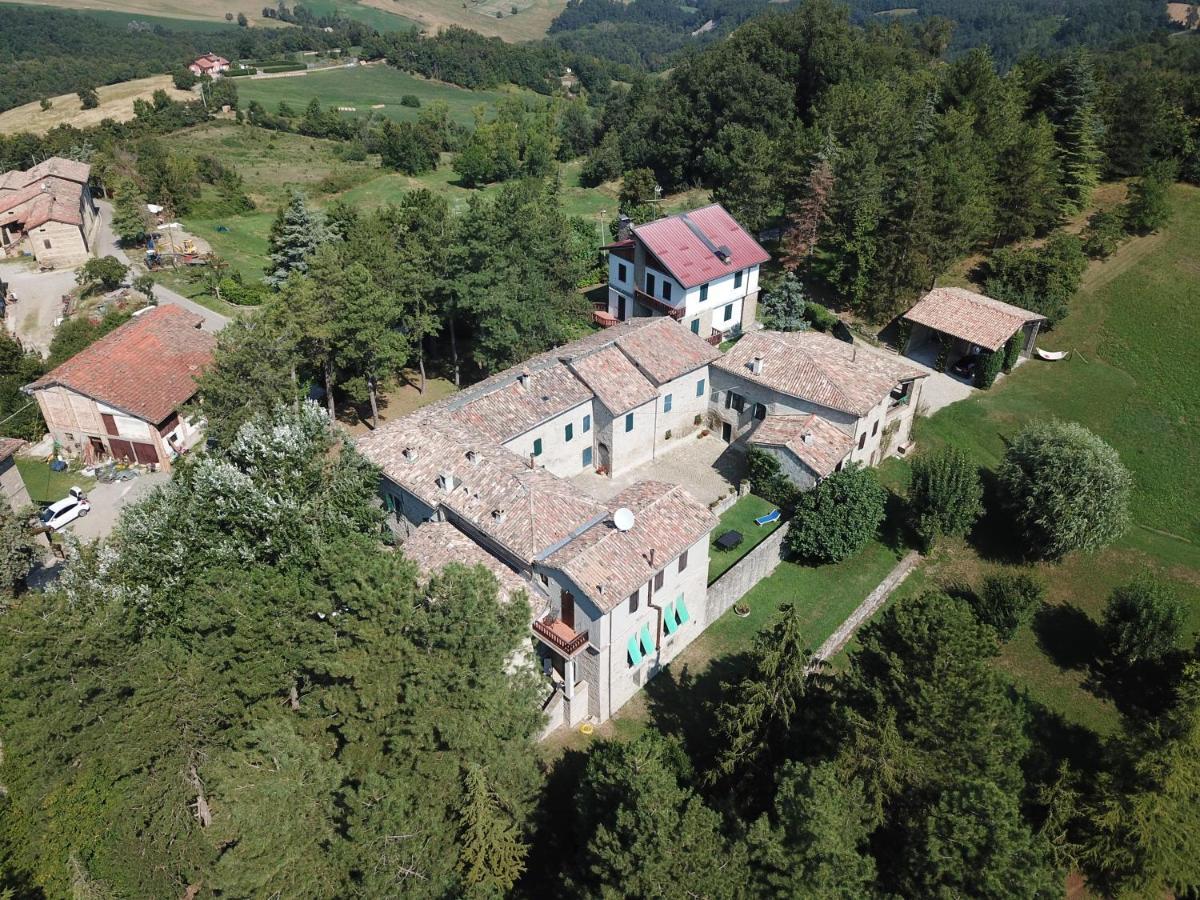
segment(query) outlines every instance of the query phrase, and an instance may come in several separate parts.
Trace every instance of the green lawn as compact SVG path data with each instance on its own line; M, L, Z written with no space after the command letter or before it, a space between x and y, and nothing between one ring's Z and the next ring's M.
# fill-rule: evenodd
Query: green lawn
M759 526L753 521L775 509L773 504L751 493L740 499L720 517L720 524L712 533L714 542L710 547L709 584L711 584L772 533L782 524L782 520L770 525ZM741 532L744 538L741 545L731 550L722 550L715 545L715 540L731 529Z
M1088 650L1109 592L1143 571L1170 582L1188 604L1189 619L1183 633L1186 647L1200 629L1200 484L1195 474L1200 463L1200 369L1195 361L1200 322L1200 270L1194 236L1200 232L1200 189L1179 185L1172 193L1174 219L1163 232L1128 242L1109 260L1090 268L1070 313L1058 329L1038 340L1043 348L1076 350L1072 361L1054 364L1029 361L990 391L918 422L919 445L956 444L968 450L985 467L994 468L1003 454L1006 440L1029 421L1052 418L1079 421L1112 443L1136 478L1132 509L1135 525L1123 539L1098 554L1075 554L1060 564L1035 566L1048 589L1048 608L1003 648L998 664L1023 692L1070 723L1104 735L1119 726L1118 710L1094 683ZM988 570L1004 565L1003 539L984 527L974 544L957 543L939 549L904 590L950 582L976 583ZM903 463L884 469L885 480L902 487L906 477Z
M81 475L79 471L53 472L46 462L38 459L18 456L15 461L31 499L36 504L48 504L64 498L71 486L79 486L86 492L95 486L95 480Z
M251 101L257 101L273 113L281 101L285 101L299 113L314 96L325 107L355 107L356 111L344 115L359 116L375 113L401 121L416 121L420 109L400 105L401 97L409 94L417 96L424 106L436 100L447 103L451 119L465 125L473 125L475 107L483 106L487 118L491 118L502 99L513 94L533 96L531 92L518 89L472 90L407 74L389 65L383 64L346 69L342 68L311 72L304 76L273 79L237 79L239 103L243 108ZM381 108L371 109L381 103Z

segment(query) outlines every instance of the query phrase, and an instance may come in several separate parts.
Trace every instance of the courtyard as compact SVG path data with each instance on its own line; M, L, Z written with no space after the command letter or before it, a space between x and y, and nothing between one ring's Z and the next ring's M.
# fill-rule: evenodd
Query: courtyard
M698 432L680 438L664 451L660 451L654 460L612 477L588 471L570 478L574 484L601 501L606 501L638 481L655 480L683 486L700 502L710 506L737 490L737 486L745 474L745 453L743 448L730 445L710 433Z

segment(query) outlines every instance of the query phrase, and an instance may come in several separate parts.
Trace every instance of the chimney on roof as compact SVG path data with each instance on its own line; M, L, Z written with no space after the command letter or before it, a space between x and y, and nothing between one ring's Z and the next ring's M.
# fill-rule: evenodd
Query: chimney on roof
M758 376L762 374L764 362L764 359L762 355L755 355L750 362L750 369L753 375Z
M530 372L526 369L519 374L517 380L520 387L527 390L529 387L531 377Z
M632 236L632 219L623 213L619 215L617 222L617 241L622 241L629 240Z
M505 518L505 511L500 508L492 509L491 516L496 523L502 523Z
M810 431L802 433L801 440L803 444L810 446L814 443L814 434Z
M528 457L529 469L536 469L536 459L535 455L531 452Z
M402 455L405 460L409 462L414 462L417 458L417 452L416 448L410 446L403 448Z
M732 253L729 247L724 245L721 245L715 249L715 254L721 262L727 265L730 263L732 257Z
M468 462L475 466L479 461L479 454L473 449L467 450L465 455Z
M443 471L438 477L438 486L447 493L452 492L456 486L456 480L454 474L448 471Z

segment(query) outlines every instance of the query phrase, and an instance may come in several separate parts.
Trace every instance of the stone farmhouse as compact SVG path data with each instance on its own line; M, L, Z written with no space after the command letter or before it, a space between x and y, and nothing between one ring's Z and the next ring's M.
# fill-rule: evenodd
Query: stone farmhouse
M729 443L757 444L780 455L797 483L809 487L850 460L870 465L907 442L923 373L896 360L819 334L751 332L723 356L689 327L669 316L642 315L541 355L360 437L357 448L382 471L381 491L389 524L418 568L428 576L453 561L483 565L496 575L503 597L528 596L540 667L555 686L545 704L551 727L606 720L734 601L718 601L708 593L709 546L718 518L683 485L636 477L639 470L716 423ZM593 497L572 478L594 471L626 484L605 502Z
M216 338L200 329L202 318L175 305L162 305L133 318L22 390L35 397L51 435L67 455L81 456L89 466L111 460L152 465L169 472L173 458L195 445L201 438L200 428L177 411L196 395L196 379L212 360Z
M231 65L229 60L209 52L199 57L187 67L196 76L208 75L214 78L218 77L224 72L230 69Z
M13 170L0 175L0 251L7 256L31 254L43 268L72 267L84 263L90 255L99 223L99 217L88 184L90 165L58 157L52 157L27 170Z
M1000 351L1012 340L1020 340L1020 356L1028 357L1033 350L1045 316L962 288L944 287L931 290L901 318L911 330L906 346L900 348L903 353L921 361L934 362L946 347L947 363L952 364L962 357Z
M718 203L692 211L666 217L635 227L623 226L619 241L605 247L609 253L609 283L607 307L594 313L598 322L604 326L642 316L669 316L714 345L728 336L750 328L755 321L759 288L759 267L771 257Z
M910 443L912 424L919 401L922 381L929 373L870 348L849 344L825 334L812 331L780 333L759 330L745 335L712 365L712 407L724 441L742 441L778 457L783 471L805 490L849 462L871 467Z

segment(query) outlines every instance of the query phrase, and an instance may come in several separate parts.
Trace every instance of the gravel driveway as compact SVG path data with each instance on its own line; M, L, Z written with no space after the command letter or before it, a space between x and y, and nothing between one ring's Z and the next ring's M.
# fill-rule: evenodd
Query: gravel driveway
M61 270L40 272L22 261L4 265L0 270L0 280L8 283L10 292L18 301L7 308L4 324L22 343L46 354L55 330L54 322L62 313L61 297L75 287L75 270Z

